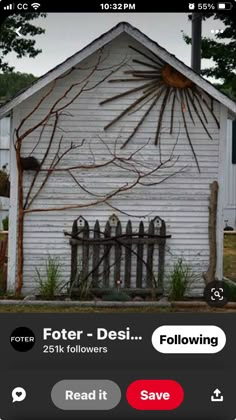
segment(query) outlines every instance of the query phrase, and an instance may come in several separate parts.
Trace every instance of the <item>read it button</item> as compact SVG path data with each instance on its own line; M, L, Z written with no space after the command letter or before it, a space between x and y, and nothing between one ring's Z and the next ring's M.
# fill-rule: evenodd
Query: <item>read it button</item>
M127 400L130 405L134 408L138 410L173 410L180 406L183 401L184 397L184 393L183 389L180 384L175 381L171 380L137 380L130 384L127 390L126 395Z

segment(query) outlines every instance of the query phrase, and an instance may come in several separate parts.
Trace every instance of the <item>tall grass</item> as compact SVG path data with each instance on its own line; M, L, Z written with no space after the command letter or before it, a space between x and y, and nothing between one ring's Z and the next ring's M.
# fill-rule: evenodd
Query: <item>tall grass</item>
M172 300L179 300L183 298L186 294L189 287L196 277L196 276L193 272L191 266L187 263L184 262L182 258L179 258L175 264L174 265L172 270L169 275L170 286L169 291L169 298Z
M54 299L56 295L60 292L62 286L61 277L61 268L59 260L57 258L49 256L45 263L45 273L41 275L41 271L37 268L35 268L37 276L37 280L39 292L40 295L43 299L50 300Z

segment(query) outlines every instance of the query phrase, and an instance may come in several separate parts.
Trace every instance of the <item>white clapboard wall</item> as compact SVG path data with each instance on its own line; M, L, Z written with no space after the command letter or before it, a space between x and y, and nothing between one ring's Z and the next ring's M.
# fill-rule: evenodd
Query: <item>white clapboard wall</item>
M146 49L127 35L121 35L103 48L102 65L103 70L91 75L89 87L94 86L98 81L105 80L94 89L86 91L68 106L65 113L60 116L59 126L45 164L47 168L58 150L58 145L61 141L61 154L72 144L79 146L84 141L83 147L74 150L61 161L61 167L71 167L79 165L83 168L72 173L81 184L81 189L67 172L55 172L33 202L25 218L24 229L24 293L30 292L38 287L36 273L36 268L44 273L46 260L49 255L59 258L61 263L61 280L65 282L70 280L71 250L68 237L62 231L70 232L74 221L81 214L92 226L98 218L102 230L111 214L116 213L123 225L128 219L132 220L134 230L138 228L138 223L143 219L146 228L152 218L159 216L165 220L168 234L172 235L167 244L165 265L166 271L165 289L168 290L168 275L177 259L182 258L190 264L197 277L190 286L192 296L202 294L204 283L201 274L209 268L208 213L210 184L220 178L219 169L220 131L211 115L207 111L208 127L213 140L209 139L199 120L195 120L195 125L191 124L190 117L186 116L190 135L201 170L199 174L182 122L181 107L176 105L173 134L169 133L171 111L169 103L163 117L161 141L161 150L162 160L167 160L171 155L174 145L175 166L159 173L159 181L166 175L177 173L158 185L145 186L139 185L131 191L123 192L110 200L111 208L104 201L96 206L90 205L94 198L102 196L132 181L136 174L131 171L127 173L118 166L108 166L100 169L84 170L82 165L105 162L111 158L110 153L117 149L123 157L141 149L138 157L144 164L155 167L158 163L159 149L153 144L157 126L157 117L160 113L160 101L124 150L119 147L125 142L150 104L146 103L143 109L138 109L104 132L104 127L138 98L137 92L131 95L101 106L100 101L134 88L134 82L124 83L110 83L105 78L116 63L117 70L110 78L123 79L124 73L134 66L133 59L140 60L140 55L127 46L131 45L147 53ZM30 113L47 93L52 85L46 87L16 107L13 112L13 131L28 114L24 125L24 130L34 126L44 117L55 102L68 90L67 96L60 102L73 98L71 86L78 90L78 82L87 78L99 56L96 52L87 61L80 63L79 68L59 79L50 95L32 115ZM45 154L52 132L53 118L43 130L39 127L28 136L22 147L22 157L33 155L41 162ZM24 175L24 194L29 190L34 174L29 170ZM11 238L11 267L16 267L16 231L15 239ZM31 197L36 194L43 182L45 174L41 173L34 185ZM9 285L14 285L16 272L12 268L9 272ZM214 110L216 117L220 119L220 105L214 100ZM15 188L12 181L12 196L11 209L15 206L13 194ZM84 206L67 211L66 206ZM49 211L59 207L65 210ZM94 193L93 198L87 191ZM138 68L147 69L139 65Z
M224 214L225 226L232 226L236 231L236 155L236 145L232 146L234 141L236 144L236 121L232 122L230 119L228 122L228 129L226 146L227 160L226 170L225 187L224 189L225 193L225 199Z
M5 118L1 120L0 121L0 170L4 165L8 164L7 169L8 171L9 169L9 157L10 135L10 118ZM8 215L9 203L9 199L5 197L0 197L0 231L2 228L2 219L3 219Z

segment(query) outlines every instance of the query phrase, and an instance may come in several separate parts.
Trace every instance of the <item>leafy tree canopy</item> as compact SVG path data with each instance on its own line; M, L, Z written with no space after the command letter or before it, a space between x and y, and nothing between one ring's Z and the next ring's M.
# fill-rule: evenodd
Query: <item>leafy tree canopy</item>
M32 13L28 13L11 15L6 18L3 22L0 27L0 72L9 72L14 70L14 67L10 66L7 61L7 55L12 52L16 53L18 59L26 56L31 57L35 57L43 51L35 47L36 41L32 38L38 35L44 34L45 30L33 24L32 21L40 17L46 17L46 13ZM28 37L19 37L14 30L21 27L21 34Z
M17 72L10 72L6 73L0 73L0 100L4 101L10 99L14 96L21 90L25 88L31 84L36 78L34 75L30 74L23 73Z
M214 19L222 22L225 27L222 33L220 32L215 35L215 40L204 36L202 39L202 58L214 60L214 65L208 68L202 69L201 74L204 76L216 78L215 86L236 100L236 14L215 13L217 14L203 15L204 20L214 16ZM191 44L191 38L184 34L183 36L186 43Z

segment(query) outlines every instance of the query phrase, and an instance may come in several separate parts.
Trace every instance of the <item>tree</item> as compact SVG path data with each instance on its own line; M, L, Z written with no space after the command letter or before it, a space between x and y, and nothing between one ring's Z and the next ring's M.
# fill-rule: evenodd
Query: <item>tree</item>
M31 74L16 72L8 72L6 73L0 73L0 100L6 101L10 99L15 96L18 92L27 87L34 81L37 80L35 76Z
M29 113L21 121L15 132L14 144L15 148L18 178L17 263L16 293L20 295L23 283L24 241L24 222L27 215L42 212L51 212L87 208L103 203L112 208L124 213L113 205L112 199L121 194L129 193L140 184L146 188L151 187L161 183L178 173L184 171L186 166L174 171L173 168L179 157L174 154L176 145L174 144L169 156L162 158L161 147L157 148L155 159L151 162L146 162L142 155L143 149L149 145L149 140L136 150L125 152L120 150L119 137L114 141L113 147L109 146L99 134L92 140L98 142L101 153L96 156L94 152L94 143L87 139L75 139L70 142L70 131L63 126L63 121L77 119L77 115L73 115L73 111L70 106L74 104L78 98L95 89L124 65L124 60L122 63L106 69L101 65L104 59L101 48L96 63L84 71L88 72L84 78L83 70L76 78L76 72L80 72L79 67L74 67L68 72L55 80ZM77 204L57 204L45 207L39 204L44 189L48 182L54 177L54 186L56 181L56 176L65 174L86 198L84 202L80 200ZM122 174L119 180L115 179L113 183L109 182L107 188L102 192L98 194L96 187L89 185L89 174L93 171L100 176L108 176L118 168ZM76 81L63 91L56 91L57 83L72 73ZM31 135L31 151L27 156L23 156L25 144L29 139ZM28 184L24 184L25 170L31 173ZM38 147L41 151L40 163L34 155ZM101 71L110 70L105 76L101 76ZM95 81L91 80L95 74ZM56 100L55 95L59 95ZM49 107L45 106L49 102ZM89 158L85 159L86 154Z
M216 40L206 37L202 37L202 58L214 60L215 65L201 70L201 75L208 77L212 77L216 79L215 86L225 93L232 97L234 99L236 99L236 75L235 71L236 67L236 18L235 14L219 13L204 15L203 20L213 16L215 20L220 20L225 26L225 27L222 33L220 32L215 35ZM184 34L183 36L186 43L191 44L191 38Z
M8 16L3 22L0 28L0 71L5 72L9 72L14 70L14 67L10 66L6 60L7 55L12 52L16 53L18 59L26 56L34 58L43 51L35 47L36 41L32 38L38 35L45 33L45 30L39 27L32 24L31 21L36 19L40 17L46 17L46 13L25 13L23 14L17 14ZM30 37L31 38L19 37L15 31L20 26L22 35Z

